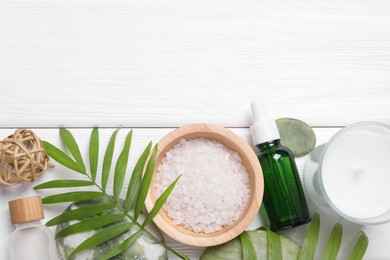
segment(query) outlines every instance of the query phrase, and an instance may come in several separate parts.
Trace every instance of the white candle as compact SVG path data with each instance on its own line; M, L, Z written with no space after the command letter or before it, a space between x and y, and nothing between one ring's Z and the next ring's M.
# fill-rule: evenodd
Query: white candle
M329 143L320 164L320 172L323 188L330 201L337 210L351 218L365 219L378 217L390 211L390 128L375 124L360 124L349 128L336 135Z

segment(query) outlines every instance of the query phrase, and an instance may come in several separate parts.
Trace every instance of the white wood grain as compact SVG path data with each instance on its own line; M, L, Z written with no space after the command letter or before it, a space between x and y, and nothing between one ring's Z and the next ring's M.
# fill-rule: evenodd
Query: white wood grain
M385 0L315 0L311 1L289 0L257 1L209 0L186 1L176 0L95 1L87 0L78 1L44 0L29 1L19 0L1 0L0 5L0 88L2 95L0 122L1 127L88 126L172 127L195 122L210 122L232 127L246 127L250 125L249 103L255 97L264 98L273 116L278 117L286 116L300 118L312 125L323 126L341 126L359 121L370 120L390 123L390 2Z
M298 117L313 126L342 126L359 121L378 121L390 124L390 2L386 0L268 0L264 1L252 0L235 1L231 0L133 0L66 0L0 0L0 88L2 99L0 114L0 134L4 137L13 131L5 127L44 127L36 130L43 138L59 144L56 126L86 127L97 126L113 127L120 126L136 127L132 156L132 164L149 139L158 140L173 127L188 123L207 122L230 127L250 142L247 127L251 124L249 107L251 100L257 97L263 98L272 117ZM390 225L360 227L343 222L346 228L341 260L345 258L358 230L364 229L371 240L365 259L389 259ZM0 259L7 259L7 238L11 230L6 202L16 197L34 194L29 184L10 188L0 187L0 237ZM337 128L315 128L320 143L326 142ZM324 232L320 242L320 252L334 220L325 216L322 226ZM199 256L201 249L185 247L168 240L175 248L181 248L195 260ZM41 182L71 173L58 166L52 173L47 173ZM86 143L90 129L74 129L75 136ZM47 219L59 213L64 207L46 206ZM287 233L302 243L302 227ZM111 129L103 129L100 134L107 142ZM304 158L297 161L301 172L304 164ZM82 146L83 152L87 152L87 146ZM144 127L160 127L151 130ZM258 220L252 227L260 225Z
M318 211L321 215L321 233L317 255L318 256L323 252L328 237L335 222L342 222L344 229L344 238L341 250L338 258L346 260L357 238L357 232L364 230L368 235L370 242L365 259L384 260L389 259L389 254L387 248L390 243L390 224L364 227L350 223L340 218L336 219L328 215L317 208L310 203L311 211ZM13 230L8 213L7 202L10 200L37 194L43 196L51 195L56 192L52 190L40 191L33 191L32 188L35 184L27 183L12 187L8 187L0 186L0 238L0 259L8 259L8 236ZM134 166L137 158L150 140L156 142L167 133L174 129L166 128L159 129L135 129L130 153L129 170ZM80 174L74 173L57 164L55 169L48 171L37 183L55 179L77 177L82 177ZM91 129L71 129L79 145L85 159L88 149L89 137ZM187 254L193 259L198 259L203 249L183 245L174 241L168 237L166 237L168 244L174 248ZM61 145L57 129L36 129L37 134L43 139L48 141L56 145ZM339 130L338 128L319 128L314 129L317 136L317 144L321 144L327 142L331 136ZM302 244L308 225L281 232ZM45 205L46 221L62 212L67 205L66 203L63 205ZM102 155L113 129L101 129L100 134L101 146L100 161L102 161ZM118 134L116 147L114 157L117 157L123 144L128 129L122 129ZM250 144L252 143L248 129L244 128L232 129ZM297 165L300 173L302 174L306 158L297 158ZM0 138L4 137L12 133L13 129L0 129ZM248 229L253 229L262 225L259 216ZM127 174L124 189L130 177ZM178 259L171 255L169 259ZM108 185L110 190L113 185ZM109 183L113 182L111 177ZM123 191L121 197L125 196ZM315 259L322 259L319 257Z

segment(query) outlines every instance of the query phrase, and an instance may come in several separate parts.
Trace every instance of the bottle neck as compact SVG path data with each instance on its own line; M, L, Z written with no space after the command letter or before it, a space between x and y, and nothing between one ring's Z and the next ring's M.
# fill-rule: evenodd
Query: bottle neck
M32 226L37 226L42 225L41 221L40 220L36 220L34 221L27 222L21 223L19 223L15 224L15 228L18 229L27 227Z
M280 139L275 139L277 140L272 140L267 142L261 143L255 146L260 150L264 150L279 146L280 146Z

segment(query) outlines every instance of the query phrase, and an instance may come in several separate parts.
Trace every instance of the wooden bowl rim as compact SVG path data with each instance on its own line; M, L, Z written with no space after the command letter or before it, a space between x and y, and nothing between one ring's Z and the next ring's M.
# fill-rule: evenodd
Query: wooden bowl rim
M178 128L165 135L158 143L158 153L151 183L145 202L146 209L150 212L154 205L155 199L153 189L155 189L154 183L161 160L165 157L165 153L171 149L177 143L186 136L197 135L187 139L202 137L212 139L202 135L208 134L217 135L239 147L241 151L237 151L243 160L247 160L250 168L246 167L250 179L255 180L252 184L250 183L251 188L248 204L244 210L240 218L231 225L223 228L221 231L209 234L201 233L196 233L186 229L179 225L175 226L165 212L162 210L155 216L153 220L158 227L165 233L175 240L187 245L196 246L212 246L224 243L234 238L243 232L252 222L258 213L261 203L264 189L263 176L262 170L256 155L251 147L239 136L230 130L221 126L210 124L190 124ZM224 141L217 140L226 146L231 149ZM246 159L244 159L242 154L245 154ZM250 175L253 175L252 179Z

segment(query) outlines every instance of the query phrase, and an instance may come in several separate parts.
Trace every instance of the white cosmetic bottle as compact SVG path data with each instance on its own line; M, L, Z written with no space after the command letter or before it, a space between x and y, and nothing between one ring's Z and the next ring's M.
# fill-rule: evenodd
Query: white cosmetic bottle
M9 244L9 248L10 260L54 260L58 259L57 254L54 237L50 229L43 225L40 220L44 218L44 214L42 204L41 196L35 196L14 200L9 202L9 208L12 222L15 226L15 231L10 235Z

